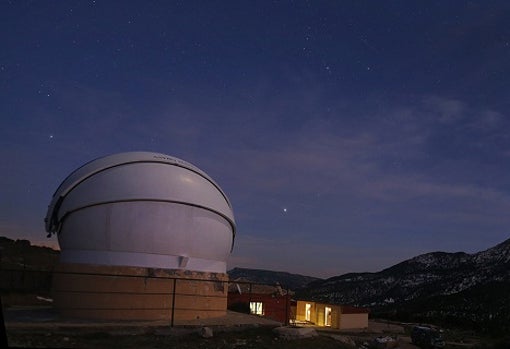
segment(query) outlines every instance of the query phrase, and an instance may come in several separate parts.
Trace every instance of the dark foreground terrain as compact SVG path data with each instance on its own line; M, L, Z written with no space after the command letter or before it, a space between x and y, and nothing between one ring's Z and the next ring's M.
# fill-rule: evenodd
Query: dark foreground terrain
M3 315L7 315L7 336L9 347L17 348L121 348L125 349L146 348L191 348L210 348L214 349L253 348L282 349L289 348L303 349L334 348L341 349L368 348L372 349L387 348L413 349L417 347L412 344L409 335L410 326L393 323L370 321L368 329L362 331L344 332L322 328L316 328L318 335L312 338L284 339L273 331L277 325L245 324L232 324L210 327L213 332L212 338L204 338L201 334L202 326L177 326L173 328L167 325L123 323L107 323L103 325L92 322L56 322L48 318L41 317L37 318L32 317L27 321L22 310L14 311L19 314L17 319L10 318L12 311L8 311ZM494 349L510 348L510 342L504 339L494 340L490 338L481 338L470 332L445 330L446 349L472 348L477 349L485 348ZM374 346L374 340L379 337L391 338L395 341L393 346Z
M371 344L376 336L367 334L334 334L320 331L318 337L289 340L279 338L273 331L272 327L262 326L261 327L215 330L212 338L202 338L196 329L179 328L175 329L140 329L136 331L96 331L92 332L82 331L64 331L60 330L48 332L23 331L19 329L8 334L9 347L34 348L140 348L160 348L164 349L177 348L205 348L232 349L236 348L299 349L311 349L326 348L347 349L362 348L364 344ZM472 338L466 342L448 342L445 348L450 349L470 348L477 349L505 349L510 348L510 343L503 340L481 340ZM389 348L412 349L417 347L411 344L409 338L405 336L393 336L397 341L396 346L368 346L368 348ZM344 340L354 341L346 344Z
M103 332L76 334L48 333L10 333L9 346L32 347L77 348L194 348L352 348L352 346L345 345L332 338L325 336L288 341L280 339L272 332L272 328L263 327L230 331L216 332L212 338L202 338L196 331L189 329L177 329L166 331L156 331L152 333L137 334L121 333L114 334Z
M215 330L213 338L202 338L199 334L197 329L182 328L166 329L155 329L151 331L107 332L69 332L58 330L54 332L25 332L21 330L12 331L8 334L9 346L14 347L33 348L31 347L72 348L160 348L164 349L175 348L219 348L231 349L235 348L302 349L334 348L339 349L347 349L360 348L363 342L367 342L376 336L365 334L343 335L324 332L319 332L318 337L289 340L279 338L273 331L272 327L262 326L261 327ZM490 341L458 343L449 342L445 348L483 348L498 349L509 348L509 342L499 341ZM405 336L397 336L398 348L405 349L417 348L409 342L409 338ZM352 339L354 343L350 344L342 342L346 338Z

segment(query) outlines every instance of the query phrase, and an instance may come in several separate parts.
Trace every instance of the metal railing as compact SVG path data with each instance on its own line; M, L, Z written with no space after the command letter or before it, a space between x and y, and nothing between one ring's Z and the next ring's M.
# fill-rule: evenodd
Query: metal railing
M214 283L214 287L227 288L227 308L231 310L254 314L281 322L287 325L293 317L292 312L292 296L290 291L281 285L243 281L233 281L187 278L171 276L145 275L128 275L66 272L49 270L39 270L23 268L2 269L0 271L0 293L36 293L42 296L50 296L52 292L52 282L55 274L78 275L83 275L103 277L128 278L138 278L142 277L148 280L157 279L165 279L170 281L172 285L168 290L168 294L164 292L160 295L167 294L171 299L171 306L162 308L159 310L170 311L170 326L175 326L176 312L186 310L179 306L179 300L195 295L191 293L178 292L180 282L207 283ZM262 312L258 315L253 309L253 303L261 303ZM212 298L225 296L216 296L213 294L206 296ZM207 311L207 309L193 308L197 311ZM129 292L119 291L119 294L128 294Z

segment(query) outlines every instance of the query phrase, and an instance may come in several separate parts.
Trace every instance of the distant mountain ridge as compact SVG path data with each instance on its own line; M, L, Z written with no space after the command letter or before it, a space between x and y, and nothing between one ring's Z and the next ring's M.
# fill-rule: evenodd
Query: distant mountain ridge
M51 270L58 261L58 257L60 252L49 247L45 247L32 245L30 241L22 239L13 240L3 236L0 236L0 258L2 269L20 269L47 270Z
M237 267L227 271L230 281L245 281L273 285L278 283L284 288L295 290L305 287L312 282L322 280L318 278L285 272L265 270L260 269L238 268Z
M368 307L375 313L418 320L432 319L468 323L476 327L503 321L510 329L510 239L484 251L472 254L461 252L454 253L434 252L417 256L376 273L352 273L313 282L300 292L298 296L319 301Z
M266 270L235 268L228 272L231 281L247 281L272 285L278 283L284 288L296 291L295 298L314 300L328 303L370 307L372 316L408 321L456 324L484 331L510 331L510 239L491 248L474 254L437 252L423 254L402 262L376 273L351 273L324 279L285 272L278 272ZM13 240L0 236L0 246L2 257L2 272L12 269L51 271L58 260L59 251L46 247L32 246L28 240ZM8 291L11 287L12 278L6 274L2 284Z

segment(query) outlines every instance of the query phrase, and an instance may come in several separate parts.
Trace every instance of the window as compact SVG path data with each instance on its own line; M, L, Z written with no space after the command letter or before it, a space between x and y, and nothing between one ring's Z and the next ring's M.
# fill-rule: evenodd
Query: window
M263 308L263 303L261 302L250 302L250 310L252 314L260 315L264 315Z
M311 304L307 303L306 302L305 309L305 320L307 321L311 321Z
M327 307L326 305L325 310L325 318L324 325L327 326L331 326L331 315L332 311L331 307Z

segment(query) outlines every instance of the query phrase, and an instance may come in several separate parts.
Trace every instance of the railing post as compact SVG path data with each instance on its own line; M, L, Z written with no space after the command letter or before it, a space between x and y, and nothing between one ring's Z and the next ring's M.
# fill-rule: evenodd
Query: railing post
M174 327L175 306L176 290L176 286L177 280L175 277L173 280L173 285L172 300L171 317L171 327Z
M0 313L0 318L2 329L3 334L0 339L0 345L5 348L8 348L7 331L6 331L4 315L2 310ZM0 299L0 308L1 306L4 310L1 298Z
M250 283L249 286L249 299L248 306L249 304L250 313L251 315L251 308L252 292L252 283Z
M290 303L289 295L289 291L287 288L285 296L285 325L288 326L289 324L289 301Z

